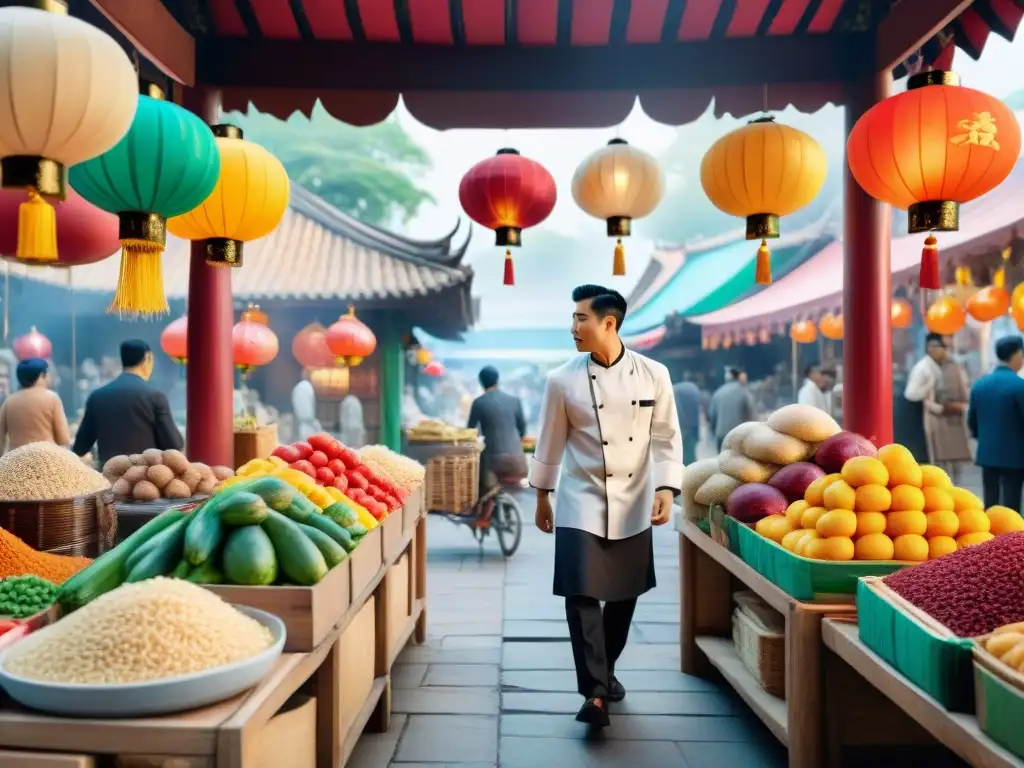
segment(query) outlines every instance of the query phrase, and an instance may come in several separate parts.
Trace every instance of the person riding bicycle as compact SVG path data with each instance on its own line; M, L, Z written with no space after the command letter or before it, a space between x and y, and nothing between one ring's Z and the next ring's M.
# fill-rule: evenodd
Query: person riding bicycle
M484 438L485 446L481 456L479 493L482 498L504 479L522 479L528 475L528 467L522 444L527 428L522 404L519 398L498 389L499 372L492 366L486 366L480 370L478 378L484 393L476 398L471 405L468 421L468 428L477 428Z

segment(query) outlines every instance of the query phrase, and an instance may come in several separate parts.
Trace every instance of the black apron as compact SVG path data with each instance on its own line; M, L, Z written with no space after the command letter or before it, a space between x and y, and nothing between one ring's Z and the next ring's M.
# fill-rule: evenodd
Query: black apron
M564 527L555 527L555 555L553 593L561 597L584 596L603 601L619 601L637 598L656 586L652 528L626 539L610 540L579 529Z

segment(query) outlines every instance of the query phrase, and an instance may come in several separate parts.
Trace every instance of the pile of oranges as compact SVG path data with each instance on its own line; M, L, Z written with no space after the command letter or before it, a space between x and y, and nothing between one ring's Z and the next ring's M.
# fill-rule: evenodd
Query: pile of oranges
M921 561L938 558L956 550L990 540L1000 534L1024 530L1024 519L1012 509L995 505L986 511L982 502L974 493L954 486L946 472L937 466L919 465L906 447L895 443L879 449L875 457L861 456L847 460L840 473L826 475L808 485L804 499L791 503L785 514L764 518L756 526L757 532L781 544L785 549L807 558L838 561L859 560L884 560Z

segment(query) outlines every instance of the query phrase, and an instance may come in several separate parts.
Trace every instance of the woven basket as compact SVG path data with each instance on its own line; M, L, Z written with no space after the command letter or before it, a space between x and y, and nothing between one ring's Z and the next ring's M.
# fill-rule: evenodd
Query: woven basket
M113 546L116 538L117 520L112 491L107 490L71 499L43 501L0 501L0 526L36 550L65 555L95 557Z
M479 489L480 455L479 449L475 444L463 453L435 456L426 462L425 490L425 506L428 511L462 515L476 503Z
M767 692L781 698L785 698L785 645L784 620L752 592L740 592L734 596L737 603L732 622L733 641L738 654L747 668Z

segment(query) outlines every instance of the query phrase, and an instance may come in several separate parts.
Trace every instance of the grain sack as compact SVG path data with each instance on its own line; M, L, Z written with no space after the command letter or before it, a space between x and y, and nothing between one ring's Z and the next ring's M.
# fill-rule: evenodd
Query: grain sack
M743 455L733 450L723 450L718 459L718 465L721 472L744 483L765 483L780 469L778 465L760 462Z
M747 456L758 461L781 465L786 465L805 460L813 454L815 446L796 438L785 435L773 429L766 424L758 423L744 436L742 447L742 453Z
M781 433L809 443L819 443L841 431L839 424L829 415L816 407L800 404L793 404L782 407L769 416L766 422L768 426Z
M743 439L753 427L757 426L760 422L752 421L739 424L727 433L723 440L722 446L722 450L730 449L738 451L741 448Z
M695 501L699 504L706 506L717 505L725 505L731 493L743 483L723 473L719 472L713 475L700 487L695 495Z
M714 458L695 462L684 468L683 486L681 490L681 504L685 519L695 523L708 518L709 512L708 507L697 503L695 499L696 494L705 481L718 471L718 460Z

